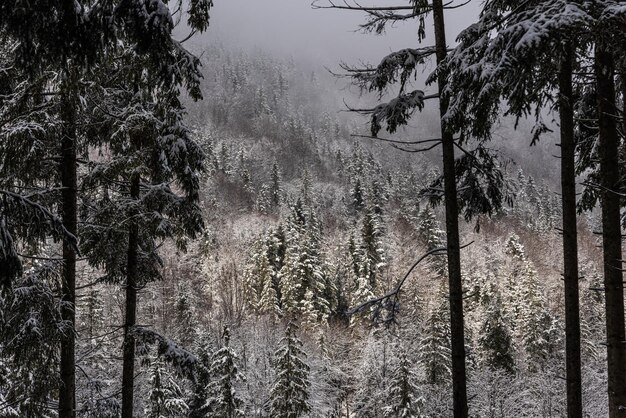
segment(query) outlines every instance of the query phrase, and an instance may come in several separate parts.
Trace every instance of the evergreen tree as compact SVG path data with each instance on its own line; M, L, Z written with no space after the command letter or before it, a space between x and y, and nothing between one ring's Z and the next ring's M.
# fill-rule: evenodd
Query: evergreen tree
M178 340L183 346L189 346L196 336L197 324L193 305L190 296L190 292L184 283L178 286L176 305L176 328Z
M197 349L198 362L194 370L194 377L191 389L191 394L187 402L189 406L189 418L205 418L209 412L209 403L210 395L209 390L212 379L211 373L212 355L214 351L214 347L208 334L204 333L200 336L200 340Z
M209 384L208 389L209 398L206 407L208 411L207 417L224 418L229 418L244 417L243 406L243 402L236 390L235 386L240 382L245 380L244 376L240 373L236 364L237 360L237 356L234 351L230 346L230 332L228 327L225 327L223 335L224 343L223 347L213 354L209 374L212 380Z
M357 237L352 235L348 243L348 249L352 262L352 269L354 273L354 281L351 302L355 306L372 299L380 287L380 282L384 268L387 264L386 251L383 242L384 227L380 211L377 206L368 206L363 215L361 228Z
M527 355L529 369L534 370L538 367L543 368L546 362L557 347L560 338L556 320L547 308L545 298L540 287L536 272L532 264L527 258L524 248L517 236L512 234L506 244L507 253L512 256L514 260L513 273L509 282L513 314L516 322L515 331L523 346Z
M387 416L388 412L385 410L390 401L389 392L391 385L390 363L392 358L391 345L388 336L378 336L376 332L371 332L363 342L361 353L358 359L359 363L355 373L355 381L353 385L354 392L352 406L354 414L359 417L376 418Z
M276 378L271 391L270 400L271 404L270 415L277 418L297 418L305 415L311 411L311 406L308 401L310 396L309 367L305 361L306 355L302 350L302 342L296 337L297 327L292 320L287 326L285 336L281 341L281 346L276 352Z
M278 298L275 288L274 279L278 272L274 270L269 258L270 254L270 248L272 237L272 231L270 231L270 236L266 238L262 236L255 243L249 266L244 275L244 281L246 292L246 298L255 312L259 314L269 314L278 313Z
M436 249L445 247L445 233L439 228L439 224L432 209L427 207L418 212L417 227L420 238L425 245L428 252ZM433 266L435 271L440 274L445 274L445 256L435 255L433 258Z
M480 330L480 335L478 340L484 359L485 366L503 370L510 373L514 372L515 368L512 336L508 322L503 310L501 296L497 290L489 295L487 304L485 308L484 317Z
M415 383L415 377L411 369L411 365L405 353L400 358L397 366L393 373L391 380L391 386L389 392L389 400L390 405L385 408L388 417L405 418L421 418L424 416L421 412L424 402L423 397L417 397L418 389Z
M132 49L121 50L123 59L115 60L111 58L101 70L118 72L119 77L91 92L88 100L100 103L92 115L93 146L101 149L106 145L100 138L104 135L110 135L106 148L108 157L92 162L83 183L85 193L83 210L85 219L84 228L81 232L84 248L91 264L104 270L107 282L123 284L125 292L125 329L122 415L126 418L132 417L135 351L134 330L137 319L137 290L160 277L161 257L158 252L159 243L171 239L179 250L186 250L186 239L195 236L203 226L199 204L199 174L203 166L202 151L183 122L183 108L179 99L178 84L159 84L150 71L144 71L145 61L133 55ZM197 62L193 68L180 68L187 79L195 76Z
M278 207L281 203L282 197L281 174L279 170L278 165L275 160L272 165L271 174L271 183L270 192L272 204L274 207Z
M623 30L619 35L621 42L612 38L619 32L613 24L623 18L623 9L617 10L611 1L586 2L554 0L521 4L515 1L489 2L484 5L479 22L462 32L459 38L460 44L450 56L448 67L451 77L449 120L464 121L475 135L488 137L501 112L500 99L507 103L506 112L519 119L529 116L534 117L536 124L533 134L533 144L544 133L550 130L543 121L544 109L558 109L560 122L561 175L563 226L563 259L565 284L566 354L568 416L583 416L581 388L578 250L576 210L576 174L586 172L595 184L602 183L603 194L613 187L618 172L615 122L610 115L615 115L614 64L614 50L623 43ZM623 367L626 350L622 349L609 355L610 382L611 416L616 416L618 405L625 404L626 388ZM623 289L606 283L617 310L607 321L607 328L615 330L615 337L620 340L624 335L624 327L623 318ZM595 109L591 118L588 113L575 119L576 100L585 102L585 91L606 88L590 101ZM613 243L607 259L618 259L617 233L609 237L611 231L616 231L617 211L613 206L611 227L603 228L606 240ZM582 198L583 207L591 208L601 193L587 189ZM604 116L607 123L594 127L589 141L578 141L581 132L589 133L592 119L602 120ZM613 278L608 280L615 284L622 283L613 265ZM593 49L595 62L591 65L587 58ZM579 153L576 161L576 147L588 150ZM598 147L596 137L599 130L601 143ZM617 347L620 343L610 344L606 347ZM589 85L594 76L596 86ZM597 171L599 160L604 162ZM583 93L577 98L576 90ZM607 29L612 35L605 36ZM602 171L606 176L597 176ZM596 70L594 75L588 68Z
M7 403L0 405L0 413L5 408L15 411L19 417L46 417L55 415L47 406L55 400L53 390L58 383L58 365L60 344L66 333L73 332L72 327L61 317L59 305L61 301L55 289L59 289L60 271L59 261L47 260L38 260L13 282L13 291L6 294L0 294L0 372L0 393Z
M83 127L90 125L79 122L84 113L86 88L91 83L81 77L91 77L93 69L102 64L112 55L120 55L120 51L130 45L135 56L145 60L144 70L152 79L152 85L168 86L186 84L191 94L198 96L198 60L191 56L171 37L174 24L168 9L155 3L142 8L125 7L123 2L94 8L90 2L79 1L74 4L58 2L39 8L23 7L15 2L3 3L0 9L0 31L16 44L13 53L19 69L24 69L33 80L38 80L43 71L54 71L57 75L56 81L48 85L54 93L50 102L58 106L58 116L63 123L55 133L56 140L52 142L58 151L52 155L60 155L58 178L61 189L59 202L64 231L75 238L78 232L78 185L77 158L85 147ZM74 417L76 412L75 383L74 332L69 332L61 345L60 372L62 383L60 390L59 413L61 417ZM77 251L75 240L63 243L63 270L62 295L64 303L61 307L64 319L74 326L75 316L76 259ZM188 4L188 25L195 30L205 30L208 24L208 12L212 2L201 1Z
M600 202L602 214L602 232L604 272L606 336L609 406L609 417L614 418L623 413L623 407L626 403L626 347L623 343L626 339L621 218L620 208L622 199L619 192L623 187L623 161L620 161L618 125L615 84L616 63L615 59L616 53L614 44L623 45L624 41L623 30L618 22L624 21L624 12L623 7L612 13L611 8L616 6L612 1L599 2L606 9L593 10L599 18L597 24L607 32L599 31L595 32L594 71L596 82L598 126L599 141L597 147L599 160ZM612 33L618 33L618 40L614 40Z
M279 303L281 299L280 294L280 280L279 273L283 268L285 264L285 260L287 240L284 224L280 222L277 227L272 232L268 244L268 258L273 270L273 283L278 295Z
M362 270L368 281L372 289L377 289L379 276L382 269L386 264L385 253L382 242L383 229L382 220L379 213L377 213L376 207L368 207L363 217L363 224L361 233L362 257Z
M303 204L307 207L312 207L312 185L309 170L305 168L302 175L302 183L301 187L300 194Z
M469 141L465 131L457 129L449 120L450 104L446 63L448 56L445 28L445 6L443 0L433 0L433 2L419 1L410 6L411 14L399 15L395 7L369 7L358 4L336 5L332 2L326 7L364 12L371 18L360 28L380 34L384 32L387 24L399 20L416 19L418 24L418 42L422 42L426 36L426 15L433 13L435 47L408 48L386 55L377 67L355 68L344 66L348 76L352 77L355 84L370 92L377 92L382 99L392 86L397 87L397 94L387 102L365 110L359 109L361 113L369 113L371 134L374 138L384 129L391 134L407 124L416 111L422 111L427 99L435 96L439 98L441 137L436 143L442 146L443 175L434 182L426 192L434 203L445 202L446 214L446 236L448 273L453 374L453 414L455 418L468 417L466 385L464 319L458 216L463 212L467 220L480 213L493 214L500 209L505 198L503 179L500 167L493 154L484 147L480 137L476 148L457 159L455 155L455 145L462 146ZM412 89L409 80L432 55L436 58L438 68L427 81L437 83L437 94L428 97L424 90ZM399 144L416 145L404 141ZM460 132L460 140L454 137ZM409 147L408 151L419 151Z
M149 382L150 380L149 402L144 415L149 418L162 418L181 417L185 416L189 408L184 399L184 394L182 389L167 370L162 361L155 357L151 359L150 373Z
M287 314L301 314L310 319L317 318L318 321L326 321L332 310L332 297L334 290L326 287L330 285L322 258L319 224L312 210L305 208L300 199L298 199L287 222L284 265L280 272L280 288L282 307L283 312Z
M442 285L434 305L430 312L424 334L419 347L419 353L420 361L426 371L427 381L432 384L439 384L450 381L451 373L451 363L449 316L449 312L445 294L445 286Z
M270 209L272 204L271 195L271 191L268 185L263 184L257 194L255 205L255 209L260 213L264 215L270 214Z
M353 182L350 192L350 207L356 212L360 212L364 208L365 204L365 198L363 189L360 178L357 177Z

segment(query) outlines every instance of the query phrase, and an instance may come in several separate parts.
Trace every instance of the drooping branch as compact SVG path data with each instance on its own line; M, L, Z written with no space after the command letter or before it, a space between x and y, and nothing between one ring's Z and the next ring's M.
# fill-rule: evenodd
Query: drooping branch
M406 125L408 121L415 111L423 109L425 100L437 98L437 95L425 95L422 90L415 90L409 93L402 94L386 103L382 103L372 108L353 108L346 104L349 111L355 112L370 116L370 127L372 136L375 138L382 128L383 124L386 124L386 130L390 133L394 133L399 126Z
M392 147L401 151L411 153L425 152L433 149L440 145L442 141L441 138L435 139L431 139L412 141L408 141L396 140L385 138L381 138L368 135L363 135L353 134L352 137L363 138L375 140L378 140L382 142L390 143ZM408 148L404 146L415 146L417 145L424 145L420 148Z
M340 68L345 72L344 74L330 73L338 77L347 77L351 78L354 84L364 90L370 91L377 91L381 97L388 89L392 85L399 82L400 84L399 94L403 94L408 81L412 76L416 76L415 70L417 66L425 63L427 58L435 54L436 51L434 47L426 47L422 48L407 48L393 52L384 57L376 67L368 65L361 67L350 66L344 63L340 63Z
M381 310L388 310L391 314L382 321L387 324L394 322L399 302L399 297L404 284L411 274L420 263L429 257L435 255L444 255L448 252L446 247L439 247L427 252L417 259L398 283L391 291L381 296L369 300L353 308L346 311L347 316L358 314L370 308L375 307L373 314L375 318L379 318ZM472 245L473 241L459 247L462 249Z
M410 141L395 140L387 138L376 137L367 135L353 134L349 136L352 137L370 139L396 144L407 145L419 145L431 143L436 142L441 142L441 138L426 139L422 140Z

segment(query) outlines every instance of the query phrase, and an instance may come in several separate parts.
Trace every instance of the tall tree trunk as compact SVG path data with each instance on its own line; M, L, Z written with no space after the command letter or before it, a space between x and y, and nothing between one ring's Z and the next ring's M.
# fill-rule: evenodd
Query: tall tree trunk
M73 244L64 239L62 246L63 265L62 284L62 297L63 305L61 309L62 320L69 322L72 330L61 340L60 359L60 368L61 384L59 396L59 418L72 418L76 417L75 384L75 334L74 330L75 318L76 257L76 250ZM62 222L67 231L73 235L77 236L77 160L76 107L74 99L73 86L69 86L63 96L62 105L62 118L64 125L63 136L61 142L61 166L62 206Z
M468 416L466 385L464 321L462 283L458 218L459 212L458 208L455 169L454 141L453 134L443 125L443 117L448 111L448 100L441 96L445 88L445 77L438 77L438 88L440 96L440 108L443 156L444 190L446 221L447 255L449 287L451 334L453 397L453 418L464 418ZM435 34L437 64L441 63L446 58L447 52L445 33L444 8L441 0L433 0L433 11Z
M595 57L595 70L597 89L600 145L599 143L600 162L603 253L606 318L609 417L625 416L623 408L626 408L626 356L623 285L620 210L620 197L617 193L620 188L619 143L616 118L617 112L614 79L614 59L604 39L599 39L596 44Z
M559 74L559 103L560 125L561 167L561 181L563 228L563 251L565 306L566 358L567 408L568 418L582 418L580 339L579 286L577 232L575 154L575 147L573 115L572 70L574 56L572 46L568 43L565 47L565 53L562 59Z
M622 78L621 82L622 90L622 120L623 124L622 127L622 131L623 163L626 164L626 57L625 60L622 64Z
M138 223L135 218L136 210L131 210L130 217L129 238L127 252L127 270L124 331L123 358L122 395L122 418L133 418L134 393L135 338L132 333L132 329L136 324L137 298L138 255L139 235ZM138 200L140 189L140 176L138 172L134 172L131 178L130 192L132 200Z

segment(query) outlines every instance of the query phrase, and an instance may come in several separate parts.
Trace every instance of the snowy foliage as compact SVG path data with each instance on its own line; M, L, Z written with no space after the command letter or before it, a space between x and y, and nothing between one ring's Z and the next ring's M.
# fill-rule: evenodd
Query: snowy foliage
M154 357L151 361L149 383L150 381L149 402L145 412L145 416L151 418L161 418L185 416L189 408L184 399L184 395L182 389L167 370L163 362Z
M208 371L211 381L208 385L207 390L209 396L203 409L208 411L207 417L237 418L245 416L242 406L243 402L236 390L236 385L243 381L244 377L239 371L237 365L238 357L229 345L230 341L230 331L226 326L223 334L224 346L215 352L212 357L212 362Z
M306 355L301 348L303 343L296 337L297 327L292 321L288 323L285 336L281 341L281 346L276 352L276 377L271 392L271 406L270 413L272 417L283 418L297 418L303 416L310 411L311 407L308 401L310 384L308 377L310 367L305 363Z

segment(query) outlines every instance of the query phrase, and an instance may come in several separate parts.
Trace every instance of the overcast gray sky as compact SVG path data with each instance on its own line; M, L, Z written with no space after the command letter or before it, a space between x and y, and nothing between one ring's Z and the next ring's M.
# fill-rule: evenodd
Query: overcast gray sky
M215 0L215 6L211 13L211 26L206 35L195 39L194 43L200 44L208 39L218 41L230 46L246 49L257 48L279 55L292 56L296 59L331 66L342 60L352 63L359 60L376 63L385 55L393 50L416 46L416 22L412 21L389 28L384 36L365 34L355 32L358 24L364 21L364 14L359 12L335 10L312 10L310 0ZM448 44L453 44L457 33L476 19L481 0L472 0L468 5L456 10L449 11L447 15ZM377 5L409 5L409 0L379 0L371 2ZM433 42L432 36L428 36L426 43Z
M219 42L234 50L258 49L280 57L292 57L301 63L307 63L336 69L340 61L355 64L362 60L376 65L386 53L403 48L416 46L416 21L388 28L386 35L380 36L355 32L358 25L364 21L364 13L335 10L312 10L310 0L214 0L215 6L211 13L211 26L208 32L191 40L193 50L200 51L204 42ZM469 4L458 9L446 11L447 38L449 46L453 46L457 33L477 19L480 6L483 0L471 0ZM504 123L503 133L510 138L505 147L523 148L520 155L527 153L543 158L537 159L543 161L551 155L542 150L548 147L553 154L552 141L543 141L540 146L529 148L531 122L528 128L511 134L511 121L507 119ZM438 128L436 117L437 109L428 107L424 113L432 115L432 120L423 117L416 125L435 132ZM359 0L368 4L385 5L408 5L410 0ZM348 100L351 105L360 105L356 95L342 91L338 95ZM431 45L433 41L432 30L432 19L427 19L429 31L424 45ZM344 109L344 105L338 101L337 110ZM365 100L373 98L365 95Z

